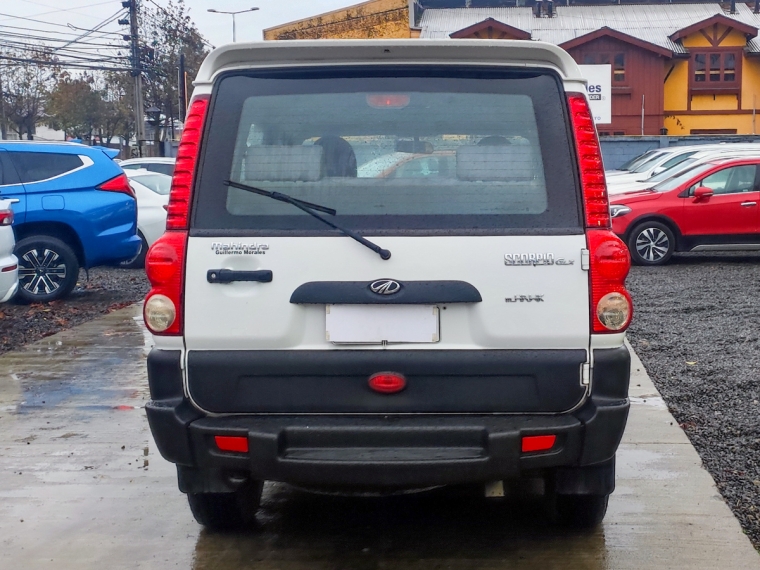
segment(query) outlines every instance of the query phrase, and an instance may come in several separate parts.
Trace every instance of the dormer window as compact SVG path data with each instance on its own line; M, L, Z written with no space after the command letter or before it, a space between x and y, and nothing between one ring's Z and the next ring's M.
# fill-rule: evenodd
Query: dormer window
M700 91L707 91L736 88L739 84L741 54L739 50L731 49L724 49L717 51L696 52L692 54L691 64L691 88Z

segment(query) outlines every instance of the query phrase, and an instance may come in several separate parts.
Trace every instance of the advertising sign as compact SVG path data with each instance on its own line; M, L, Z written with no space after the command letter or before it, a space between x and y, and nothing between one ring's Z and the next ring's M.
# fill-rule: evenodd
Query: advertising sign
M588 82L587 88L589 103L596 124L611 124L611 65L607 64L602 65L580 65L581 73Z

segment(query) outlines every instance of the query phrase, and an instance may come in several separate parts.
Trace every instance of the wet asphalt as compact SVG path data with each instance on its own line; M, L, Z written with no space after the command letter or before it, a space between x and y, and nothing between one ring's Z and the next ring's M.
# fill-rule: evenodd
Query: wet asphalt
M538 499L485 500L477 488L446 489L418 495L386 498L344 498L312 495L281 484L267 484L257 526L244 532L228 534L208 533L194 522L182 494L177 491L174 468L157 454L142 407L149 398L145 373L146 337L134 306L0 356L0 569L57 569L186 568L195 570L272 569L561 569L760 569L760 559L721 497L688 440L675 422L636 358L634 362L631 420L618 456L618 486L603 526L586 534L555 530L547 524Z

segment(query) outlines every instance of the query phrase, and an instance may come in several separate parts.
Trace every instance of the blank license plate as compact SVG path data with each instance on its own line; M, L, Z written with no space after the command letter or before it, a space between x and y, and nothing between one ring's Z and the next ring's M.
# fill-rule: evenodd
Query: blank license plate
M326 339L334 343L379 344L384 342L393 343L433 343L439 341L439 311L437 306L421 305L326 305Z

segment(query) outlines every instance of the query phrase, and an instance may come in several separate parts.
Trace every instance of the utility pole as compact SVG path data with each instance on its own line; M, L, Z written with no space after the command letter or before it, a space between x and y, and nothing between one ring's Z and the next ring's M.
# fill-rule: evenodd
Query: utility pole
M0 73L0 140L5 140L7 137L7 129L5 111L5 98L3 90L2 76Z
M178 88L179 102L178 106L179 110L179 120L183 123L185 122L187 105L186 81L185 60L184 53L181 53L179 61L178 84Z
M138 0L126 0L122 2L122 6L129 9L130 34L131 48L131 64L132 69L131 74L134 79L134 92L135 102L134 106L135 118L135 134L137 145L138 156L143 157L143 144L145 140L144 113L142 86L142 68L139 43L138 4Z

